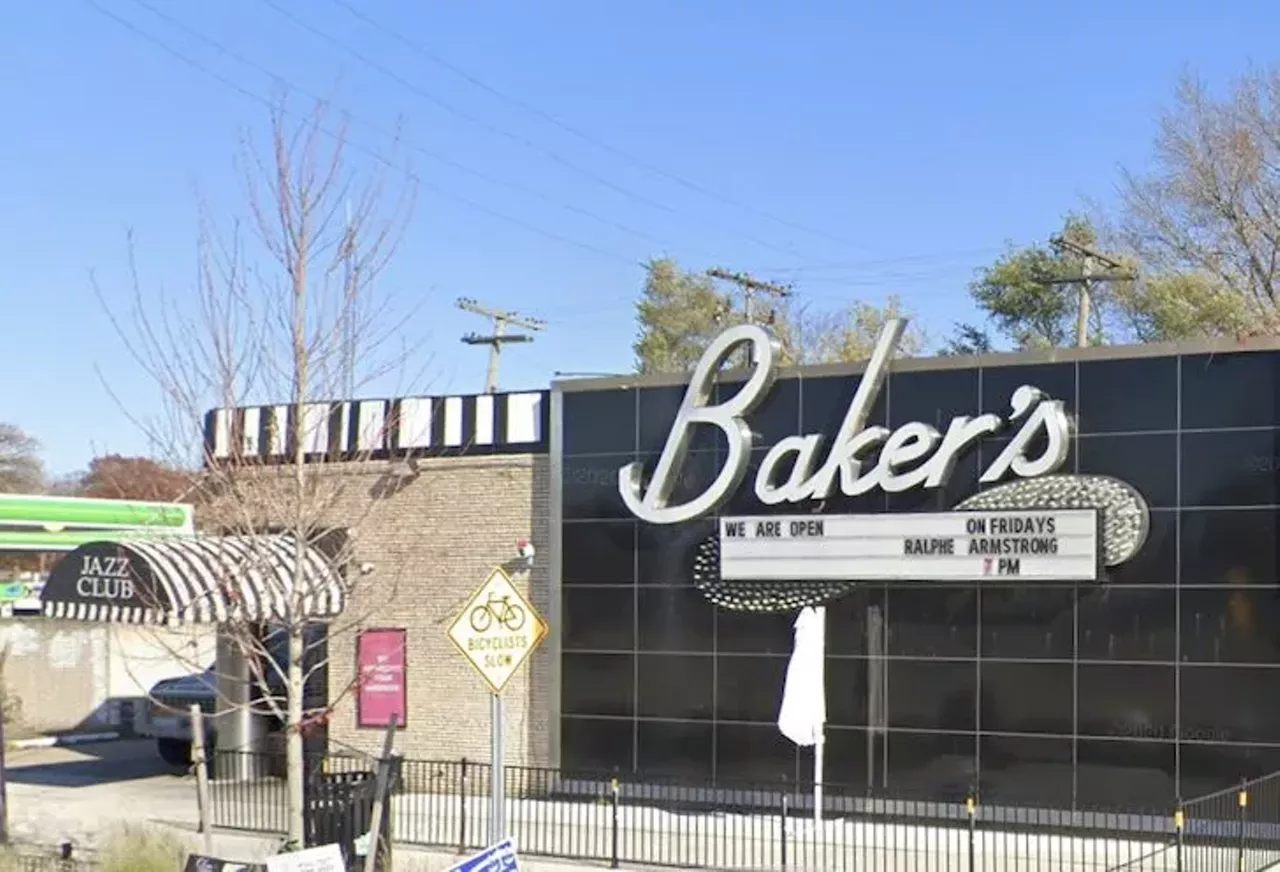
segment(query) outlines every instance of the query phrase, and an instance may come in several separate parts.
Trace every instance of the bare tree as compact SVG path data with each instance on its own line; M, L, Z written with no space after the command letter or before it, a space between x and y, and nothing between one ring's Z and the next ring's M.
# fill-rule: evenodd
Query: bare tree
M156 383L164 399L162 414L152 419L134 415L160 459L174 469L201 468L186 499L201 505L201 534L234 535L251 544L265 576L270 561L267 536L288 535L297 549L291 583L278 592L267 630L254 616L237 611L220 631L237 646L252 672L258 700L220 696L219 713L237 705L280 720L285 735L289 842L300 845L303 837L304 732L324 719L355 683L330 688L328 701L312 703L303 698L308 679L326 666L308 629L315 624L304 566L317 550L335 566L347 564L360 528L378 508L364 487L368 464L308 462L329 449L316 434L327 424L328 401L346 397L419 361L419 345L403 341L411 313L402 311L379 279L398 243L414 195L413 177L389 163L371 173L354 172L345 153L345 127L324 103L296 116L282 99L272 112L270 144L260 150L248 136L242 143L242 169L246 184L247 214L244 221L216 222L202 203L195 290L181 298L145 299L130 239L134 305L126 317L105 304L132 355ZM229 456L193 453L204 441L204 416L208 409L274 404L292 407L281 435L289 453L283 462L266 464L246 445L255 435L231 430ZM370 584L356 571L345 573L345 612L327 622L327 639L359 629L367 615L395 595L397 567L380 565ZM240 573L258 572L253 561L239 565ZM285 658L275 652L280 640L288 647Z
M803 365L865 360L870 357L877 338L887 320L909 316L898 297L890 296L882 307L857 299L841 311L824 311L806 307L796 307L784 313L774 325L782 340L784 360L790 364ZM913 324L909 324L896 353L909 357L918 354L926 344L926 336Z
M73 477L49 484L50 491L59 490L69 495L90 498L163 502L179 501L193 494L194 474L189 470L175 468L149 457L126 456L112 453L93 458L85 471Z
M39 456L39 442L21 429L13 425L0 423L0 492L19 493L41 491L44 480L44 469Z
M1280 69L1252 72L1237 81L1226 96L1216 99L1200 81L1187 77L1180 83L1173 108L1162 116L1151 169L1147 172L1124 172L1121 184L1124 211L1118 227L1120 239L1137 253L1147 274L1158 276L1191 275L1200 296L1208 296L1213 310L1226 309L1228 326L1240 320L1269 331L1276 327L1280 272ZM1222 301L1223 294L1236 298L1237 307Z

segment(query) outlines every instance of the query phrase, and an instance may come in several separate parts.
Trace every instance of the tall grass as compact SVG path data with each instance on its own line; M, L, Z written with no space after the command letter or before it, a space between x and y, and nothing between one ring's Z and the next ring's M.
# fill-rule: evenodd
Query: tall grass
M99 847L96 856L98 872L174 872L183 868L188 851L183 841L177 834L159 829L124 826L110 833Z
M9 645L0 646L0 718L3 718L6 728L6 739L11 740L16 738L21 729L22 704L18 696L7 689L5 678L5 668L9 654Z

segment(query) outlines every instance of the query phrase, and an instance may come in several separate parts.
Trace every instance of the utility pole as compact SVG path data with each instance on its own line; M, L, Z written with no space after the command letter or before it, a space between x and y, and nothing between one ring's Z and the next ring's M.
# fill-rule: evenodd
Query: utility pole
M1088 324L1091 312L1091 300L1094 283L1102 281L1134 281L1138 276L1123 263L1090 247L1061 236L1054 236L1049 243L1061 253L1065 251L1083 258L1081 276L1055 279L1055 283L1079 285L1076 337L1076 347L1086 347L1088 343ZM1101 274L1095 274L1094 269L1099 262L1110 270Z
M738 287L743 296L744 307L743 312L746 323L757 324L754 303L756 293L761 293L778 300L790 297L793 291L790 287L757 279L745 273L733 272L723 268L711 268L705 273L711 278L730 282ZM776 311L771 304L763 323L772 323L776 315ZM750 367L754 362L751 349L749 346L747 363Z
M488 318L492 321L492 333L488 335L480 335L473 332L461 337L462 342L471 345L488 345L490 349L485 384L485 393L495 393L497 389L500 356L503 345L509 343L526 343L534 341L534 337L526 334L512 334L507 332L507 327L512 325L534 331L540 331L546 327L545 322L539 319L522 316L514 312L492 309L481 305L471 298L459 298L455 304L459 309Z

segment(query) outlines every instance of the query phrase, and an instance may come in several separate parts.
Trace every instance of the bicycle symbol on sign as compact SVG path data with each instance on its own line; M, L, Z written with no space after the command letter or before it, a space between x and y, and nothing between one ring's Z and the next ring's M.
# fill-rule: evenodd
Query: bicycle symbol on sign
M513 632L518 631L524 626L526 619L526 612L520 605L509 602L509 597L490 593L485 604L475 607L471 612L469 618L472 629L478 633L488 632L496 620L498 626Z

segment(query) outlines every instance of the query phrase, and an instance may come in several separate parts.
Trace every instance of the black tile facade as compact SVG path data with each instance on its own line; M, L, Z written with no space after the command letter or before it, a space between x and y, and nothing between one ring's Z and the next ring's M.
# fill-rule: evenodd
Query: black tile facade
M1241 777L1280 770L1280 633L1280 528L1280 353L1254 352L891 374L868 423L892 426L919 420L943 428L953 415L1007 414L1014 390L1030 384L1064 403L1076 427L1063 471L1110 475L1137 487L1151 507L1149 536L1140 554L1094 583L868 584L828 606L828 729L826 779L830 790L946 801L978 786L987 802L1166 808L1173 799L1233 785ZM563 548L562 761L566 769L633 771L730 783L810 778L812 754L781 737L775 722L792 635L791 614L738 614L715 609L691 585L692 550L714 530L714 519L663 528L632 519L617 494L617 469L636 458L651 471L684 390L678 387L565 394L562 444ZM796 512L795 506L765 507L751 489L766 448L789 434L824 433L829 446L857 386L857 376L782 378L751 421L757 433L750 474L725 511L729 514ZM935 491L829 498L822 512L944 511L980 489L977 478L1011 436L1007 430L959 459L947 485ZM721 435L703 427L677 489L697 492L715 475L724 453ZM871 650L870 624L884 626L883 649ZM871 702L876 678L885 677L882 712Z

